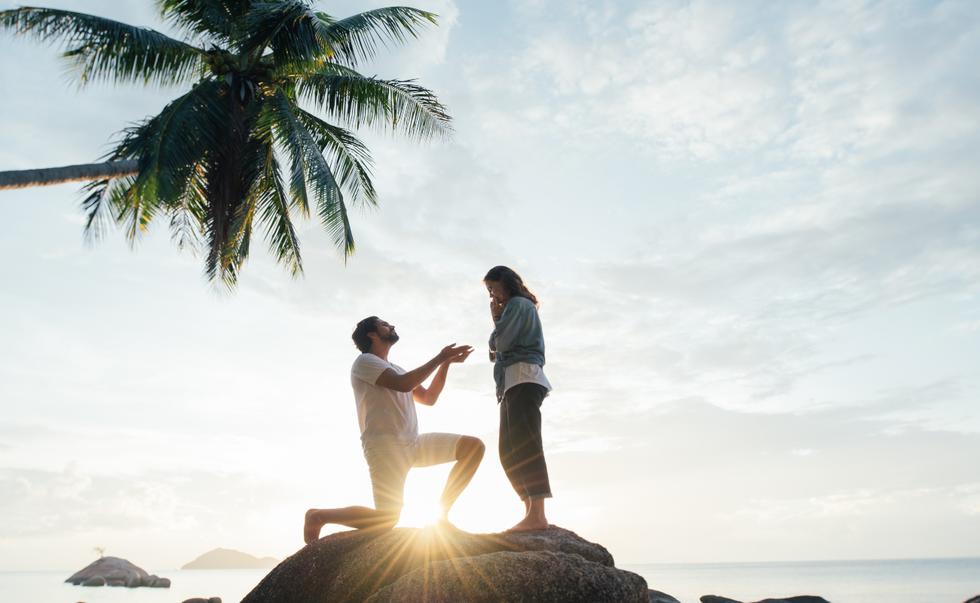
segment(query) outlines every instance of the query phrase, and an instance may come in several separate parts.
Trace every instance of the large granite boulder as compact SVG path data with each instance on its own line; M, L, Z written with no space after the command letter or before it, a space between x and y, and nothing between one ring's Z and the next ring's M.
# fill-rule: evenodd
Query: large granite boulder
M559 601L571 603L589 603L603 601L648 603L645 580L638 575L589 561L577 555L544 551L500 552L432 563L410 572L378 591L368 599L368 603L415 603L421 601L433 603L453 603L461 601L476 603L495 603L501 601Z
M646 583L641 576L615 568L612 557L603 546L586 541L571 531L553 527L539 532L476 534L445 528L346 531L330 535L305 547L279 564L243 599L242 603L306 603L352 601L390 602L411 601L455 602L500 601L647 603L649 599Z
M171 580L149 574L141 568L124 559L109 556L100 558L74 574L64 581L75 585L92 586L123 586L131 588L143 586L168 588Z

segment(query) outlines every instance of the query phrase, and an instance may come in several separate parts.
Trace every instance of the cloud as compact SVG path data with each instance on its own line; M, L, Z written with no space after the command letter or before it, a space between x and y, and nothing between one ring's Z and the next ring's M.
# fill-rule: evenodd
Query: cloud
M218 511L200 503L207 497L205 484L219 485L221 476L195 476L93 475L70 466L59 472L3 468L0 472L0 481L3 485L4 495L0 502L3 518L0 529L6 539L55 533L68 534L83 532L160 530L170 528L181 531L202 525L208 520L201 512L214 514Z
M72 463L56 471L0 466L0 549L8 569L46 568L73 571L91 560L93 546L104 546L108 554L126 557L153 572L163 573L163 569L176 567L219 544L256 553L281 555L290 549L288 534L302 515L302 506L316 488L304 488L302 483L245 474L191 469L135 472L131 469L115 471ZM270 551L269 542L284 544L283 550Z
M593 143L613 137L642 148L663 159L721 160L753 151L778 159L787 155L803 160L841 159L859 154L891 154L910 149L938 149L955 145L979 118L969 78L959 77L980 42L974 3L951 2L934 5L859 3L824 3L775 7L765 3L742 3L737 6L705 2L663 2L652 5L574 5L564 20L552 20L546 12L524 7L530 17L524 46L513 50L507 75L499 75L499 61L490 58L471 77L499 111L503 100L514 129L530 129L535 118L570 140L585 138Z
M938 551L937 538L945 540L943 546L969 555L971 535L979 528L974 511L976 476L971 463L980 446L979 434L930 431L914 426L893 432L894 420L876 415L909 392L897 392L866 407L828 408L816 412L764 414L726 410L696 399L679 400L642 411L618 400L607 403L601 415L608 433L617 433L619 446L615 449L554 452L556 504L566 497L574 498L575 506L600 507L581 521L601 533L614 536L617 559L651 560L650 539L636 539L635 534L656 534L657 542L672 542L669 553L660 553L661 560L726 560L807 559L832 557L844 541L853 556L873 558L922 555L926 551ZM577 430L586 435L598 416L565 416L570 433ZM617 513L609 513L601 501L618 494ZM947 531L951 525L960 525L962 531ZM875 537L883 532L892 535L887 540Z

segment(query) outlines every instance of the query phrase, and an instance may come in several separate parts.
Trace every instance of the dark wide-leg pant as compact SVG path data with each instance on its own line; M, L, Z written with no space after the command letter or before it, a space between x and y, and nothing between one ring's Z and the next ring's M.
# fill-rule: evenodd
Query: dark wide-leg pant
M550 485L543 449L540 408L547 391L545 387L535 383L523 383L514 386L507 390L500 405L499 453L502 466L513 487L522 500L552 497Z

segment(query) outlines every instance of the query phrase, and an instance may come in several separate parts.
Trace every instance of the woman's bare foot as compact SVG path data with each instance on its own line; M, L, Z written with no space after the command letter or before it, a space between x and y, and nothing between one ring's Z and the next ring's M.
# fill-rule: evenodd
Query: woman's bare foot
M526 514L523 520L508 530L506 532L534 531L547 529L550 525L546 517L545 508L545 498L539 497L540 498L525 499Z
M304 528L304 543L309 544L319 539L319 534L324 524L317 516L317 509L310 509L305 513Z
M517 532L543 530L549 528L550 526L547 520L541 517L536 517L529 515L514 526L507 530L507 532Z

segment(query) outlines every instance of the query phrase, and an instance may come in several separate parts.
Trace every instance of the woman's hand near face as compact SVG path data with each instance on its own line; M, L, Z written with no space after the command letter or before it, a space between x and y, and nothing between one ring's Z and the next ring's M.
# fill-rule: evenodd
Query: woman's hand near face
M499 321L504 309L504 304L499 302L494 298L490 298L490 311L494 322Z

